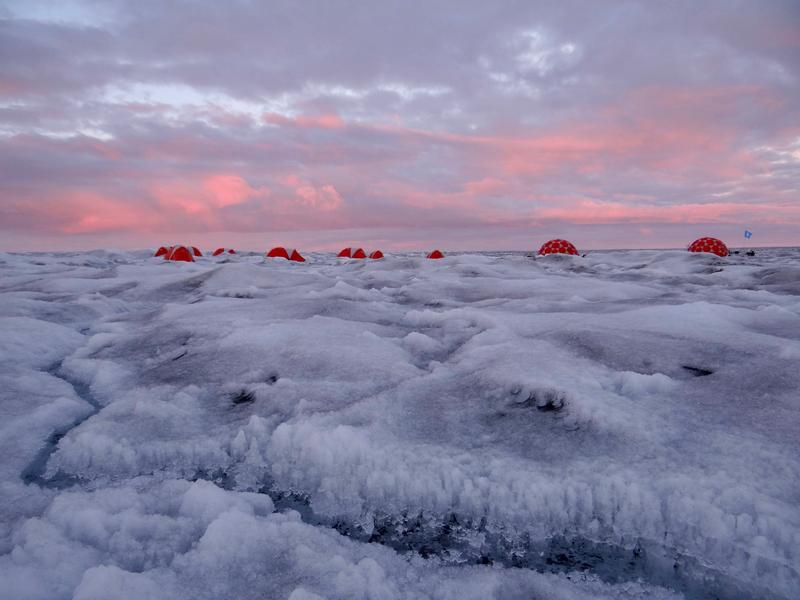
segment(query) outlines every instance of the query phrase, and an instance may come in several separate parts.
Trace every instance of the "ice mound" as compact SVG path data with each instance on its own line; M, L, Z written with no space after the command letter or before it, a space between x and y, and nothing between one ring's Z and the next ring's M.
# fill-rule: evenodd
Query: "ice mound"
M679 597L661 588L640 584L608 585L591 576L575 574L572 578L523 570L503 570L473 567L449 568L433 561L407 560L382 545L357 543L331 530L303 523L296 511L276 512L266 495L222 490L210 483L137 478L120 487L110 487L92 492L65 492L55 499L42 516L29 520L16 532L14 552L0 557L0 576L4 580L3 595L9 598L43 598L71 597L80 600L161 598L365 598L564 598L654 598L666 600Z

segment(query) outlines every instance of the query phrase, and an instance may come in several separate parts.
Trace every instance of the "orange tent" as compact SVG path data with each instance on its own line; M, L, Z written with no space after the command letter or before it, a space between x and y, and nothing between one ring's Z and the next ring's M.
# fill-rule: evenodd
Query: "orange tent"
M164 255L164 259L171 261L194 262L194 259L191 252L186 247L182 246L176 246L172 248L168 253Z
M270 250L266 255L266 257L273 258L284 258L291 261L300 262L305 262L306 259L295 249L288 251L283 247L275 247Z
M266 255L266 257L273 258L282 258L289 259L289 255L284 247L273 247Z

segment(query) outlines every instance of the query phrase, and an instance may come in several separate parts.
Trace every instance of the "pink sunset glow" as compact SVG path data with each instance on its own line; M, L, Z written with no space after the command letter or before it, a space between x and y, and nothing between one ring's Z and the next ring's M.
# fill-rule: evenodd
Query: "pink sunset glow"
M0 10L0 39L5 59L0 64L0 250L144 247L185 239L200 245L262 248L274 242L327 251L355 243L385 248L532 249L548 237L573 236L582 248L683 246L699 234L716 235L736 244L747 227L761 246L800 244L800 37L800 10L792 3L708 3L699 15L692 3L529 3L491 7L479 2L409 6L404 3L336 6L299 3L232 4L223 11L218 3L110 2L99 16L94 2L19 2Z

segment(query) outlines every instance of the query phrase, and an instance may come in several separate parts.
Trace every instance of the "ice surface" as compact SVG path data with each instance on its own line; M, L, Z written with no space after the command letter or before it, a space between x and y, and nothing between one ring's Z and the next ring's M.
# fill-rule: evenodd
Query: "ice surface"
M142 252L0 255L1 432L0 505L0 598L133 598L264 597L287 598L796 598L800 581L800 251L773 249L728 258L674 251L597 252L581 257L449 253L443 261L427 261L420 254L387 255L383 261L343 262L324 254L311 254L305 264L266 260L254 253L173 265Z

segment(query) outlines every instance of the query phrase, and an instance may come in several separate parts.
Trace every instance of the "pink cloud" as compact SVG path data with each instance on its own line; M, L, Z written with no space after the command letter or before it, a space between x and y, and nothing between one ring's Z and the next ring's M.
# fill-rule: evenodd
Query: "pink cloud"
M271 189L266 186L253 187L240 176L232 173L212 173L199 177L154 182L148 185L150 195L156 200L165 223L179 223L182 219L187 220L187 225L211 228L219 227L221 220L220 211L253 200L265 200L271 196Z
M302 128L341 129L345 127L344 121L337 114L303 115L295 117L288 117L275 113L265 113L262 118L265 123L280 126L294 126Z
M739 132L711 114L729 115L735 102L750 101L759 106L771 106L775 100L755 85L688 90L680 87L645 88L622 96L617 103L568 121L509 133L468 134L363 122L347 124L336 113L290 118L270 113L263 118L278 128L259 128L233 118L231 125L250 129L232 131L196 124L155 129L140 137L102 141L84 136L60 139L32 135L10 139L11 155L50 156L63 163L91 165L93 170L72 179L46 179L47 200L17 202L18 211L60 232L140 231L252 231L256 228L287 230L427 226L520 228L556 224L636 224L637 235L652 236L652 224L768 222L798 223L798 211L783 201L785 190L761 174L770 173L768 160L742 146ZM80 184L89 179L94 187L93 198ZM327 131L326 136L305 135L311 128ZM672 197L682 194L686 200L663 199L664 188Z
M538 210L535 215L542 220L561 221L577 224L612 223L739 223L752 219L763 220L764 205L757 203L726 203L722 202L699 204L684 203L661 206L633 206L619 203L588 200L583 200L563 206ZM787 222L800 223L800 206L788 204L770 206L772 214L766 219L774 219L778 222Z
M46 218L58 223L56 228L60 233L73 234L83 234L99 232L109 232L130 230L133 225L140 230L148 230L157 224L158 217L143 206L128 202L126 199L109 196L89 191L68 191L57 199L42 202L41 210L47 213Z
M410 128L395 124L388 125L358 124L352 128L394 137L407 144L439 144L451 146L482 169L508 176L537 176L572 169L585 175L633 166L649 169L671 176L691 173L718 178L737 178L755 163L748 152L736 147L736 131L719 122L718 115L735 115L738 103L750 102L767 110L779 107L781 100L755 84L701 88L655 86L632 91L615 103L599 109L587 117L537 130L524 131L514 135L475 135Z
M344 201L334 185L330 184L315 185L294 173L289 173L278 178L278 182L282 187L282 192L277 199L281 208L286 209L296 206L302 206L327 212L335 211L343 207Z
M324 211L333 211L339 209L343 203L341 196L333 185L324 185L319 187L315 187L310 185L305 185L295 189L295 191L298 196L303 199L304 203L309 206Z
M256 189L252 187L240 176L233 174L217 174L206 177L202 184L203 189L208 193L208 197L219 207L241 204L251 198L257 197L261 198L269 196L270 190L266 186L262 186Z
M494 195L503 193L509 189L509 186L507 182L493 177L485 177L481 179L473 181L469 181L464 185L464 189L467 195L474 196Z

